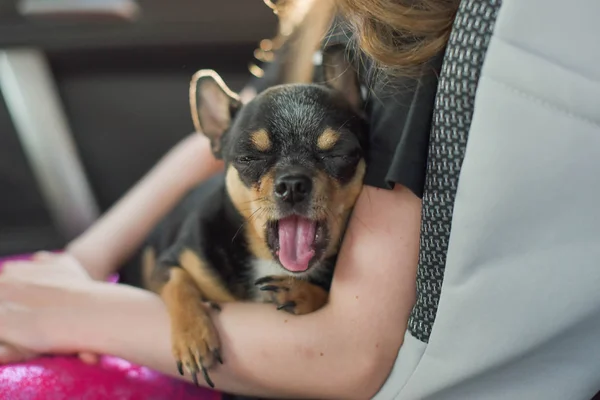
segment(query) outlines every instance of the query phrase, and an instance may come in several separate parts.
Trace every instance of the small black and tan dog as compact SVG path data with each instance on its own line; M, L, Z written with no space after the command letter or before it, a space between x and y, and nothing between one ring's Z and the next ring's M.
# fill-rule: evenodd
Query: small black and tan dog
M273 302L279 309L296 314L307 314L326 304L336 257L349 215L361 189L365 168L363 154L366 132L366 123L360 112L360 91L354 71L339 51L325 56L323 63L325 84L290 84L275 86L261 93L244 105L214 71L204 70L195 74L190 88L192 111L196 125L210 140L214 155L223 159L226 167L225 173L193 190L159 225L148 241L143 256L145 286L161 295L170 314L172 334L172 349L181 375L185 367L197 383L197 375L201 370L208 385L213 386L207 371L216 362L221 362L220 343L206 305L218 308L217 303L236 301Z

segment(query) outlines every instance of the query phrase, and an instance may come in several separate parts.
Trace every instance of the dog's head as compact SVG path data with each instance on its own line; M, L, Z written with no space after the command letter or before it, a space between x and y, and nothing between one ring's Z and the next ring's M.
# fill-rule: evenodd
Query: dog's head
M277 260L288 272L300 274L320 265L323 260L337 253L348 217L362 187L365 166L363 147L366 134L366 124L360 113L360 90L354 70L346 61L341 50L325 55L323 62L326 84L291 84L275 86L263 92L243 106L236 94L229 89L214 71L199 71L192 80L191 91L192 112L197 129L210 139L214 154L224 160L226 165L226 187L233 204L246 220L244 227L251 250L258 258Z

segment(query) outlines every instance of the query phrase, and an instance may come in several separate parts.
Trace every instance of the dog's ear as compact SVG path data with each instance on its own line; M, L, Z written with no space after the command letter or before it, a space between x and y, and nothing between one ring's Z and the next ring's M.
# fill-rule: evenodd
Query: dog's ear
M241 102L239 96L230 90L219 75L214 70L200 70L193 75L190 85L190 103L193 122L196 131L202 133L208 137L211 143L211 147L214 154L217 158L221 158L222 142L223 134L229 129L236 112L241 106Z
M362 99L360 86L357 73L347 56L344 46L339 45L335 45L325 49L322 53L322 68L325 84L342 93L356 111L362 110Z

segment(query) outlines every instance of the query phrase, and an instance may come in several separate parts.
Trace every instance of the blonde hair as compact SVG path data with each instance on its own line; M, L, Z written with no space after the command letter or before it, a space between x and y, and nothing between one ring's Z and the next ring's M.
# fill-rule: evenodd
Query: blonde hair
M377 64L377 66L394 74L406 74L425 64L444 49L447 43L460 0L336 0L339 10L353 28L358 47Z
M355 45L367 56L375 62L375 66L393 75L412 75L444 49L447 43L460 0L279 0L276 5L269 0L264 1L278 13L280 20L280 28L279 39L282 43L288 38L293 41L291 53L286 57L292 60L289 64L286 81L306 81L309 69L308 64L312 62L312 54L318 47L329 27L334 13L339 12L349 24L354 34Z
M264 0L265 4L271 8L278 15L279 25L277 35L271 39L263 40L255 53L259 61L268 62L274 59L274 52L281 49L285 46L285 51L282 57L281 83L310 83L313 78L313 55L319 48L323 38L331 25L335 11L335 4L333 0L280 0L275 3L271 0ZM262 72L255 66L251 66L251 71Z

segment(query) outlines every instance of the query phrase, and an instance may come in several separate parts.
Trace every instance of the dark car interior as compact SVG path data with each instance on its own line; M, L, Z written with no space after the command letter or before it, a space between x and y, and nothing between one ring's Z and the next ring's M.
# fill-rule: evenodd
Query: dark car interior
M238 90L250 79L249 65L260 40L273 36L277 29L277 16L260 0L232 0L224 2L205 0L105 0L87 1L83 0L27 1L7 0L0 3L0 256L30 252L42 249L59 249L111 206L176 143L193 131L188 102L188 84L193 73L198 69L211 68L219 72L234 90Z

